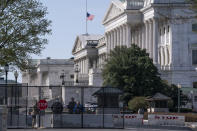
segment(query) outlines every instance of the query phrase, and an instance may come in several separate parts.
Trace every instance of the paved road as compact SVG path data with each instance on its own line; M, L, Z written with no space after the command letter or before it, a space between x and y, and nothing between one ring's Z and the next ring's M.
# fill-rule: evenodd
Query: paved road
M7 131L191 131L187 129L180 130L164 129L156 129L140 128L131 128L129 129L39 129L35 130L31 129L10 129Z

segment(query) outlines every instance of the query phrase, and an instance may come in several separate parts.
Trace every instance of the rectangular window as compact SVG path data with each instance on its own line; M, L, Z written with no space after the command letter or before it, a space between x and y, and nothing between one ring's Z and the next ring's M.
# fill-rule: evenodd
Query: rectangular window
M197 88L197 82L193 82L193 88Z
M69 78L74 79L74 75L73 74L69 76L71 77Z
M192 31L195 31L196 33L197 29L197 22L196 24L192 24Z
M197 65L197 50L192 50L192 63L193 65Z
M194 99L195 102L197 102L197 96L195 96Z

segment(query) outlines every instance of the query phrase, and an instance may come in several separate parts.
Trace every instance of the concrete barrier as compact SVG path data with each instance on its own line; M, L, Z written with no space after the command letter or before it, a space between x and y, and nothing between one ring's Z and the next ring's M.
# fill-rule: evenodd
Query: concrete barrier
M119 126L123 125L123 121L124 123L124 127L128 128L129 127L143 125L143 115L139 114L123 114L125 115L121 114L113 114L112 117L113 115L113 120L114 126L121 125ZM124 117L124 121L123 119Z
M7 131L7 107L3 105L0 105L0 131Z
M162 125L171 126L185 126L185 116L171 115L161 115L153 114L149 114L148 117L148 125L155 125L160 126L158 125L164 126Z

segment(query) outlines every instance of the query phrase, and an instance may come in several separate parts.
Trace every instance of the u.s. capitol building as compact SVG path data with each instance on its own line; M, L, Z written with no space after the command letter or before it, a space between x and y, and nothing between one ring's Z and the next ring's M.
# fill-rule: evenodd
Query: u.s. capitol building
M105 61L106 57L112 49L113 50L117 46L125 45L129 47L132 44L136 44L141 48L146 49L155 64L158 68L161 74L161 77L170 83L179 84L183 87L195 87L197 80L197 24L196 13L191 10L191 6L183 0L112 0L111 4L104 17L103 22L105 29L104 35L96 35L86 34L77 36L72 52L74 56L75 65L80 66L80 73L79 77L85 79L89 79L89 85L102 86L102 81L101 70Z

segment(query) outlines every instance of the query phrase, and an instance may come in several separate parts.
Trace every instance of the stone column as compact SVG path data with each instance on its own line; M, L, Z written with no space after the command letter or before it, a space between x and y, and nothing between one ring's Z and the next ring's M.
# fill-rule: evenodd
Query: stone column
M123 45L126 45L126 28L124 24L123 27Z
M139 46L140 44L139 32L139 28L138 27L136 33L137 37L136 35L137 39L137 41L136 45Z
M145 47L148 53L150 53L149 50L149 24L146 20L145 26L146 30L146 37L145 44L146 42L146 47Z
M112 34L112 41L111 46L111 50L113 50L115 41L114 35L115 37L114 33L115 34L113 29Z
M38 72L38 81L40 82L36 83L34 84L38 86L42 86L42 72ZM38 84L39 85L37 85L37 84Z
M150 56L149 54L150 58L153 58L153 25L151 20L149 23L149 52Z
M106 42L107 52L109 52L109 37L108 33L105 33L105 38Z
M143 25L142 28L142 49L146 48L145 47L145 25Z
M88 74L89 70L89 66L88 59L86 56L86 74Z
M118 30L114 29L114 45L113 47L114 49L117 45L117 31Z
M158 28L158 23L157 19L153 19L153 62L154 64L158 64L158 33L159 35Z
M109 39L108 37L109 42L108 49L108 54L110 52L111 48L111 32L109 32L108 35Z
M140 39L140 43L139 47L142 48L143 37L142 36L142 26L139 30Z
M111 38L110 43L110 50L114 49L113 48L113 31L111 31L110 34Z
M117 46L120 46L120 28L117 28L118 37L117 38Z
M122 25L121 27L120 25L120 46L122 46L122 45L123 41L122 43L123 37Z
M81 74L83 74L83 58L81 58Z
M133 38L133 41L132 39L133 43L131 44L136 44L136 40L135 42L136 38L135 37L136 31L134 29L132 34Z
M130 25L127 24L126 27L126 29L127 33L126 31L127 36L126 34L127 37L127 41L126 44L127 42L127 46L128 48L131 44L131 30Z
M83 58L83 74L85 74L85 58Z

